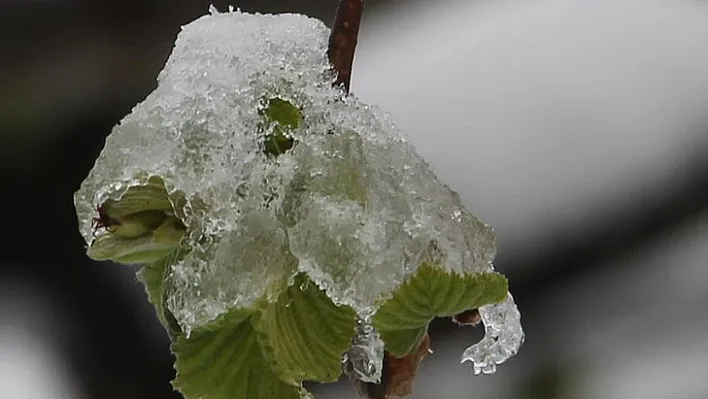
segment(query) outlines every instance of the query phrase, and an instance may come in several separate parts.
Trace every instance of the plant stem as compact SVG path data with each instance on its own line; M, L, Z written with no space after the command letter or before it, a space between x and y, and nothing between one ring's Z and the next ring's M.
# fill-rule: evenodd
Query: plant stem
M345 91L349 93L353 61L362 14L363 13L365 0L339 0L329 41L327 54L330 62L337 75L334 85L337 86L342 85Z
M460 325L468 325L475 326L481 322L481 316L478 309L471 309L462 312L453 316L453 321Z

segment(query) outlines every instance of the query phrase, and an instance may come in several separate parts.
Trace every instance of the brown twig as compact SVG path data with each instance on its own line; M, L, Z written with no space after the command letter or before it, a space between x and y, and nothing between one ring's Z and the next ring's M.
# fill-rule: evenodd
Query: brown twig
M386 351L384 356L381 380L380 384L360 382L356 377L350 376L355 386L360 397L366 399L395 399L408 397L413 391L412 385L421 362L430 353L430 339L428 334L426 333L423 338L417 349L401 357L397 357Z
M459 325L468 325L475 326L481 322L481 316L478 309L471 309L462 312L453 316L453 321Z
M336 86L342 85L347 93L349 92L352 68L357 41L360 23L364 7L365 0L339 0L333 25L329 41L327 54L330 62L337 75L335 83Z

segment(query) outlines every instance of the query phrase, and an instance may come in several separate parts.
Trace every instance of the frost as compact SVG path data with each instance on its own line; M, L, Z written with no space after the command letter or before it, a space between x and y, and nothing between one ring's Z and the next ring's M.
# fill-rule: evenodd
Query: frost
M83 235L88 243L94 239L91 223L97 205L109 199L118 200L130 187L146 183L152 175L161 177L175 212L187 229L183 243L189 250L182 259L165 270L165 304L185 332L202 327L230 310L252 306L260 297L273 298L279 293L269 291L303 271L337 304L352 306L360 315L373 315L382 300L417 271L433 242L437 249L435 262L444 270L464 273L489 271L496 251L493 232L464 208L458 195L438 180L431 169L389 119L387 115L332 87L333 78L326 56L329 31L321 21L298 15L255 15L238 12L212 13L183 27L173 51L159 75L157 89L133 109L108 136L104 150L74 198ZM301 112L302 120L294 124L278 123L264 109L276 99L278 104L289 104ZM273 156L264 143L286 137L289 144Z
M462 355L461 362L469 361L473 362L475 374L493 374L498 366L516 354L524 341L524 335L520 320L521 316L510 292L504 301L498 304L484 306L479 309L480 314L485 327L485 336L480 342L466 349Z

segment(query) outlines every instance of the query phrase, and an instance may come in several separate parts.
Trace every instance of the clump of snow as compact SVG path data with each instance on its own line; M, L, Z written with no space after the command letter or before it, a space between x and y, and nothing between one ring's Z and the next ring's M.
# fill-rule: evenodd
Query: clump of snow
M336 303L353 306L363 318L374 314L377 303L416 271L432 241L440 251L440 267L457 272L489 272L496 251L493 232L464 208L458 195L437 179L428 163L424 161L384 113L332 87L333 78L326 56L329 30L322 22L298 14L262 15L232 11L204 16L183 27L158 81L158 87L114 128L93 168L74 198L85 240L92 240L91 220L96 205L110 198L118 198L130 186L146 183L148 176L161 176L172 199L184 198L176 210L189 231L184 243L193 249L184 259L170 268L166 277L168 307L185 331L205 325L231 308L249 306L276 283L304 271ZM296 145L278 157L265 155L262 144L269 130L263 128L263 100L281 98L302 110L303 122L291 132Z

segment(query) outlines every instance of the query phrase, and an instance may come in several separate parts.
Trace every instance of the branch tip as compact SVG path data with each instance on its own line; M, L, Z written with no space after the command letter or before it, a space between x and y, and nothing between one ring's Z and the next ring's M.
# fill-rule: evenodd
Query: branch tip
M357 42L359 29L364 7L365 0L339 0L331 33L327 53L329 61L336 73L335 86L343 86L345 92L349 92L354 55Z

